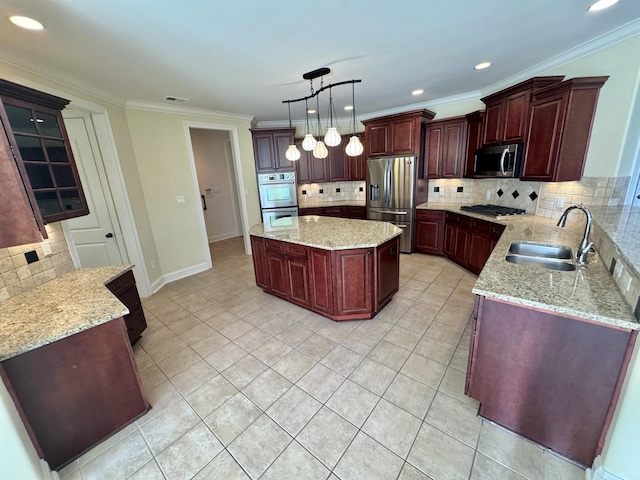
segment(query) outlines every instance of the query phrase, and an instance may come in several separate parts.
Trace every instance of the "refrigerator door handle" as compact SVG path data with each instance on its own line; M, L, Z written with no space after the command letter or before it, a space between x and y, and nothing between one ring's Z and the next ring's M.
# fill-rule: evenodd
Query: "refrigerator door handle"
M387 184L386 189L386 198L385 200L387 205L391 204L392 192L392 165L391 160L388 160L387 163L385 171L387 180L386 179Z

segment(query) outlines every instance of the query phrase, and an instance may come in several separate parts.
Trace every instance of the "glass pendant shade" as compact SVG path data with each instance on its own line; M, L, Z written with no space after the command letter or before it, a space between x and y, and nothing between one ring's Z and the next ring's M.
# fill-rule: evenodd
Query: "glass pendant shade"
M297 146L292 144L293 145L289 145L287 150L285 154L285 157L290 161L294 161L299 160L301 156L301 152L298 150Z
M313 149L313 155L315 158L322 159L327 157L328 155L328 150L325 145L323 141L318 141Z
M351 157L358 156L362 154L364 150L364 148L359 138L355 136L350 137L349 141L345 149L346 154Z
M308 133L307 133L304 138L302 144L302 148L306 151L311 151L313 150L317 143L317 142L312 134Z
M341 136L338 132L336 127L330 127L327 132L324 138L324 143L329 146L333 147L339 145L341 142Z

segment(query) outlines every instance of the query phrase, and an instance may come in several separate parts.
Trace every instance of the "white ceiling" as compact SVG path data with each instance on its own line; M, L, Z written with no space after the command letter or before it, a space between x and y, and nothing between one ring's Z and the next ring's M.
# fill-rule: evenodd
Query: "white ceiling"
M497 86L573 49L573 55L585 50L585 44L597 45L640 32L640 0L623 0L606 11L586 13L590 0L325 0L316 2L294 0L5 0L0 3L0 59L119 103L132 100L170 104L164 98L168 95L189 98L181 106L254 116L258 121L287 119L287 108L281 101L309 95L309 82L301 79L303 73L328 65L333 71L324 80L326 84L355 78L363 80L355 89L359 117L402 107L419 108L441 98L490 93ZM13 14L27 15L41 21L47 28L39 33L20 29L10 24L6 17ZM333 90L340 116L344 116L340 106L350 102L350 87ZM475 71L472 66L486 59L494 64L487 70ZM303 117L303 104L291 104L294 118ZM412 89L424 88L423 96L412 97Z

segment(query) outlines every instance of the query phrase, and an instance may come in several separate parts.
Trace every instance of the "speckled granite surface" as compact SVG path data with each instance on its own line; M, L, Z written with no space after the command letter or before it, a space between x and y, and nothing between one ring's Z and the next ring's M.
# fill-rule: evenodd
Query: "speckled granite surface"
M4 360L53 342L127 314L128 310L104 285L132 268L132 265L127 265L75 270L48 282L32 290L0 303L0 361Z
M319 248L331 250L340 250L358 248L368 248L377 246L393 238L402 234L401 229L387 222L364 220L357 220L317 216L303 216L299 217L288 217L278 224L255 224L249 231L250 235L274 239Z
M635 269L636 276L640 276L640 207L622 206L610 207L600 206L588 207L593 215L596 224L612 241L616 246L619 253L623 256L627 263Z
M299 202L298 208L313 208L322 207L345 206L355 206L366 207L366 200L362 201L354 200L335 200L333 201L326 201L322 202L318 201L309 201Z
M633 316L629 307L597 253L589 254L589 264L570 272L555 271L537 267L518 265L507 262L505 258L511 242L521 241L563 245L571 247L574 254L582 238L584 228L580 225L568 225L564 229L556 226L557 220L530 215L515 216L492 221L491 217L459 211L460 204L441 204L422 204L417 208L452 211L506 225L506 229L482 271L473 289L473 293L545 310L632 329L640 330L640 326Z

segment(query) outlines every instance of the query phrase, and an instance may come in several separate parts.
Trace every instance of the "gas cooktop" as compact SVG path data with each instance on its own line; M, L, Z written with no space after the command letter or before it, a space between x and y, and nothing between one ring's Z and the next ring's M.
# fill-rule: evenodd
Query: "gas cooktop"
M498 217L516 215L521 215L526 213L525 209L514 208L488 204L483 205L461 206L460 209L463 210L494 217Z

